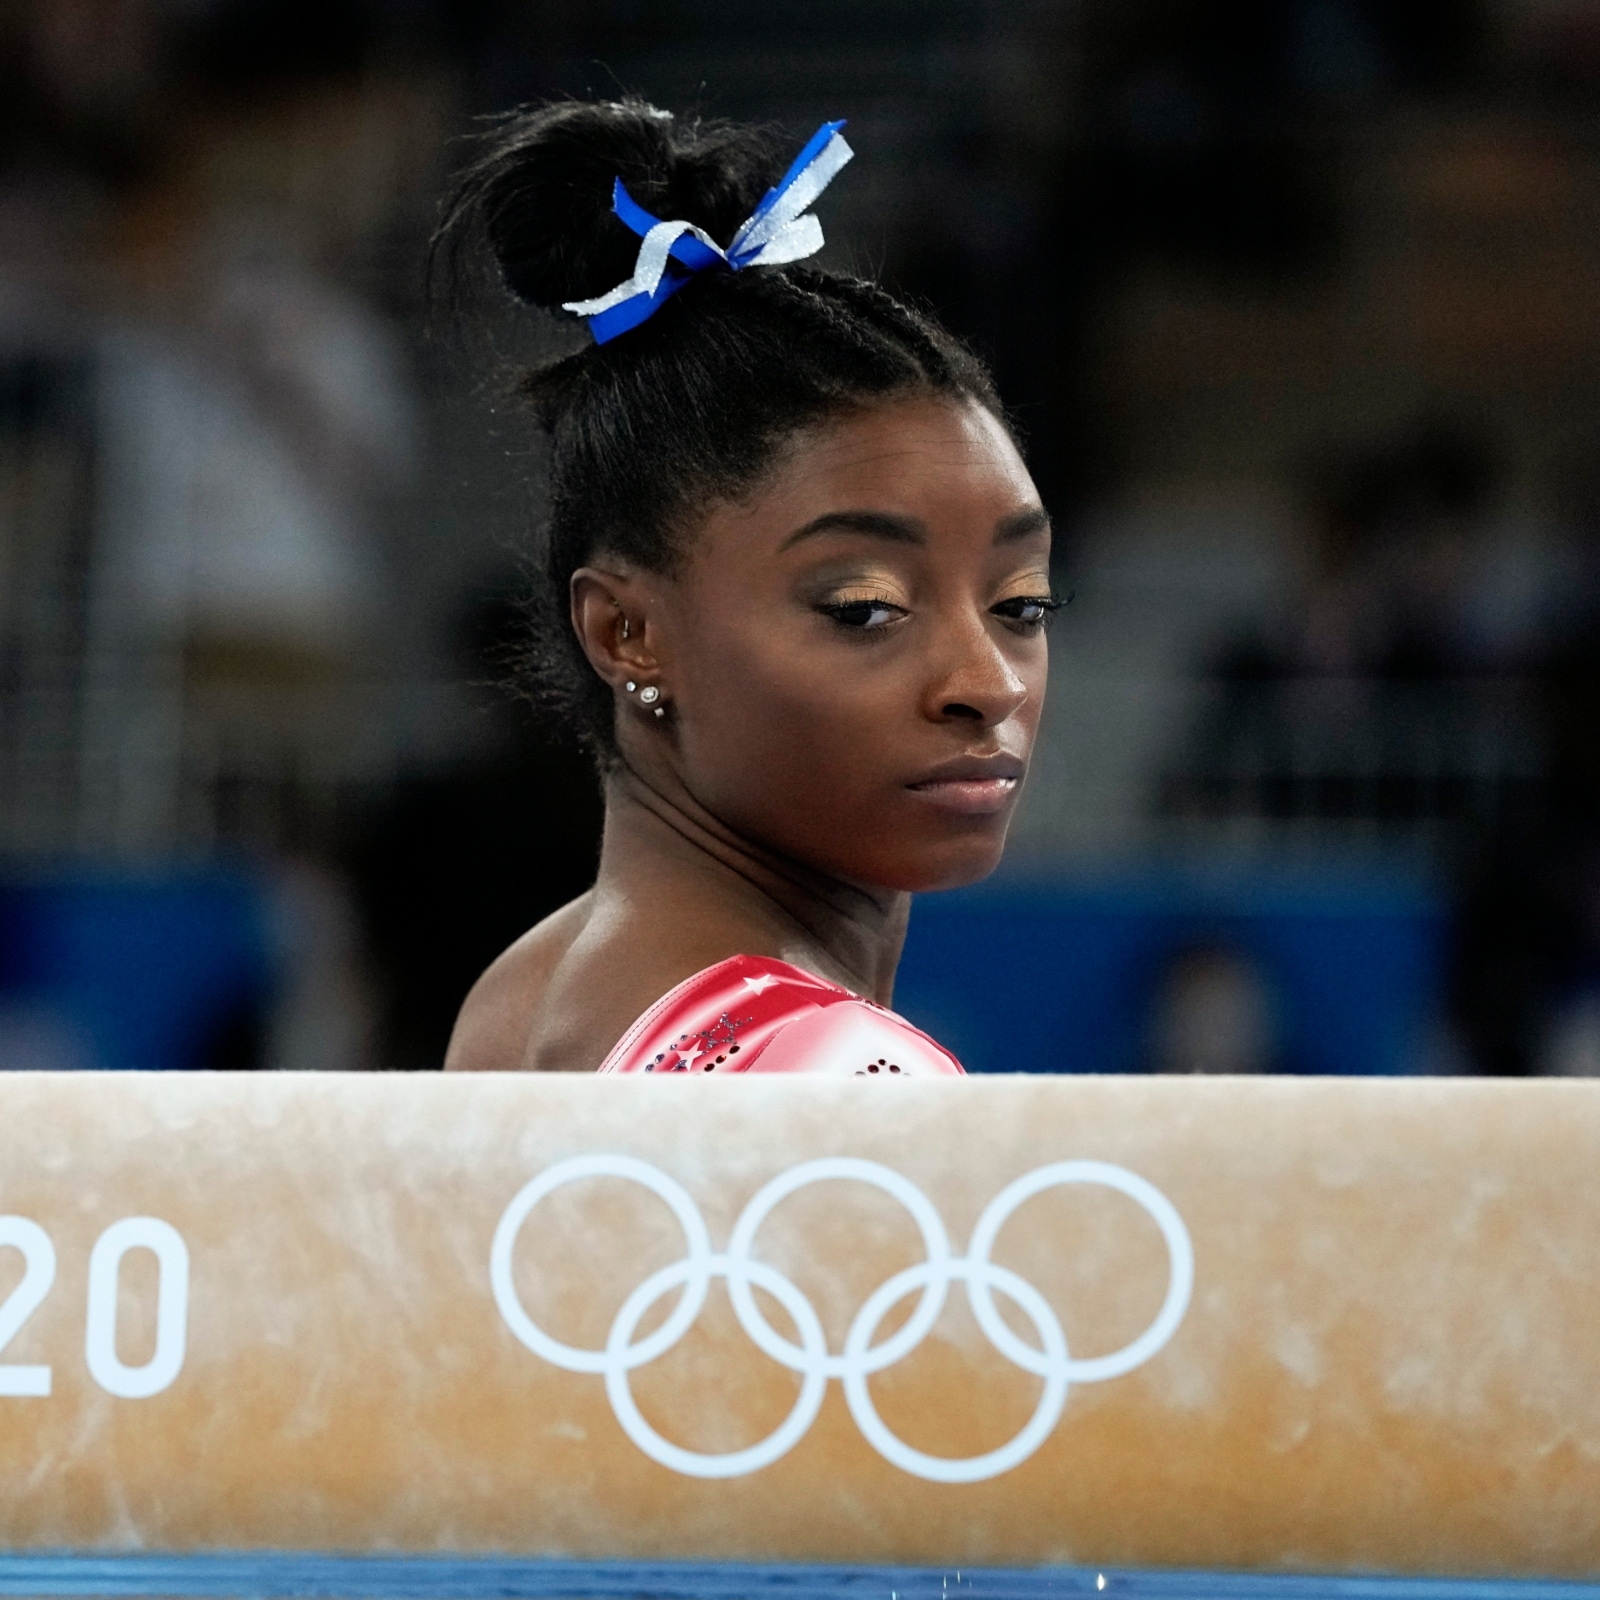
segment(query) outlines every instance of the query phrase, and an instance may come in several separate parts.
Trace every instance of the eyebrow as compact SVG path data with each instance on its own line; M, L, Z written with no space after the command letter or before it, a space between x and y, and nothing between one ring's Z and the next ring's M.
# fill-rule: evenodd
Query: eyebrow
M779 547L780 552L812 536L829 533L842 533L862 535L900 544L921 545L926 542L926 528L919 519L866 510L846 510L826 513L813 519L788 535ZM1042 531L1049 532L1051 525L1050 518L1042 507L1034 507L1002 518L996 526L994 541L997 545L1018 540Z
M784 550L812 536L827 533L852 533L903 544L921 545L926 542L925 526L917 519L864 510L847 510L826 513L807 523L787 536L779 548Z
M994 541L997 545L1022 539L1040 532L1050 533L1052 525L1050 517L1043 507L1034 507L1004 518L997 524Z

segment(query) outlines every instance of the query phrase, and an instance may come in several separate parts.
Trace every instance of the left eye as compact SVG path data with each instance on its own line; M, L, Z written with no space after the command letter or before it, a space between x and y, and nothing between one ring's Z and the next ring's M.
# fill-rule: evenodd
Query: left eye
M992 608L994 613L1008 620L1036 626L1046 621L1056 608L1055 602L1048 596L1018 596L1001 602Z

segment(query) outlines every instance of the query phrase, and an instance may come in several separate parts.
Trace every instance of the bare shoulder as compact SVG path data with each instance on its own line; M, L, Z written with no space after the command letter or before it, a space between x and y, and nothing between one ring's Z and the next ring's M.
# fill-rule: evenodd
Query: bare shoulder
M536 1070L595 1071L639 1015L678 983L740 949L742 943L714 927L660 914L636 897L614 894L597 895L582 929L550 971L540 998L540 1016L530 1036L525 1065Z
M638 1015L678 983L731 954L782 954L760 928L702 909L697 917L683 917L670 895L619 892L616 888L592 890L526 933L489 967L468 995L456 1023L445 1064L450 1071L595 1071Z
M446 1054L445 1071L494 1071L521 1070L530 1066L535 1025L555 971L587 926L595 897L592 889L541 921L503 952L478 979L461 1007Z

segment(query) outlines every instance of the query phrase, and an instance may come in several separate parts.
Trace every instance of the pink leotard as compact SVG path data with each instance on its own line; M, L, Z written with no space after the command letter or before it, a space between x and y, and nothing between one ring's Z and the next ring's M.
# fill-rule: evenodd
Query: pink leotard
M768 1072L871 1076L964 1075L961 1065L938 1044L895 1013L784 962L739 954L705 969L675 987L637 1018L600 1067L599 1072Z

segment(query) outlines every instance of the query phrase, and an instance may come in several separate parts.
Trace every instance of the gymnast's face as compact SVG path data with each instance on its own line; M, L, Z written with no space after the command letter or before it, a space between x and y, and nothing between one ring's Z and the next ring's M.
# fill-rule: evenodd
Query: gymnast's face
M741 837L846 881L895 890L926 890L973 881L996 866L1036 733L1047 676L1046 625L1050 607L1049 525L1026 467L1003 427L982 406L917 396L862 410L796 437L770 475L745 499L713 508L693 536L676 576L638 575L622 606L641 609L647 650L670 713L662 720L643 714L624 696L617 725L623 757L647 775L664 761L694 800Z

